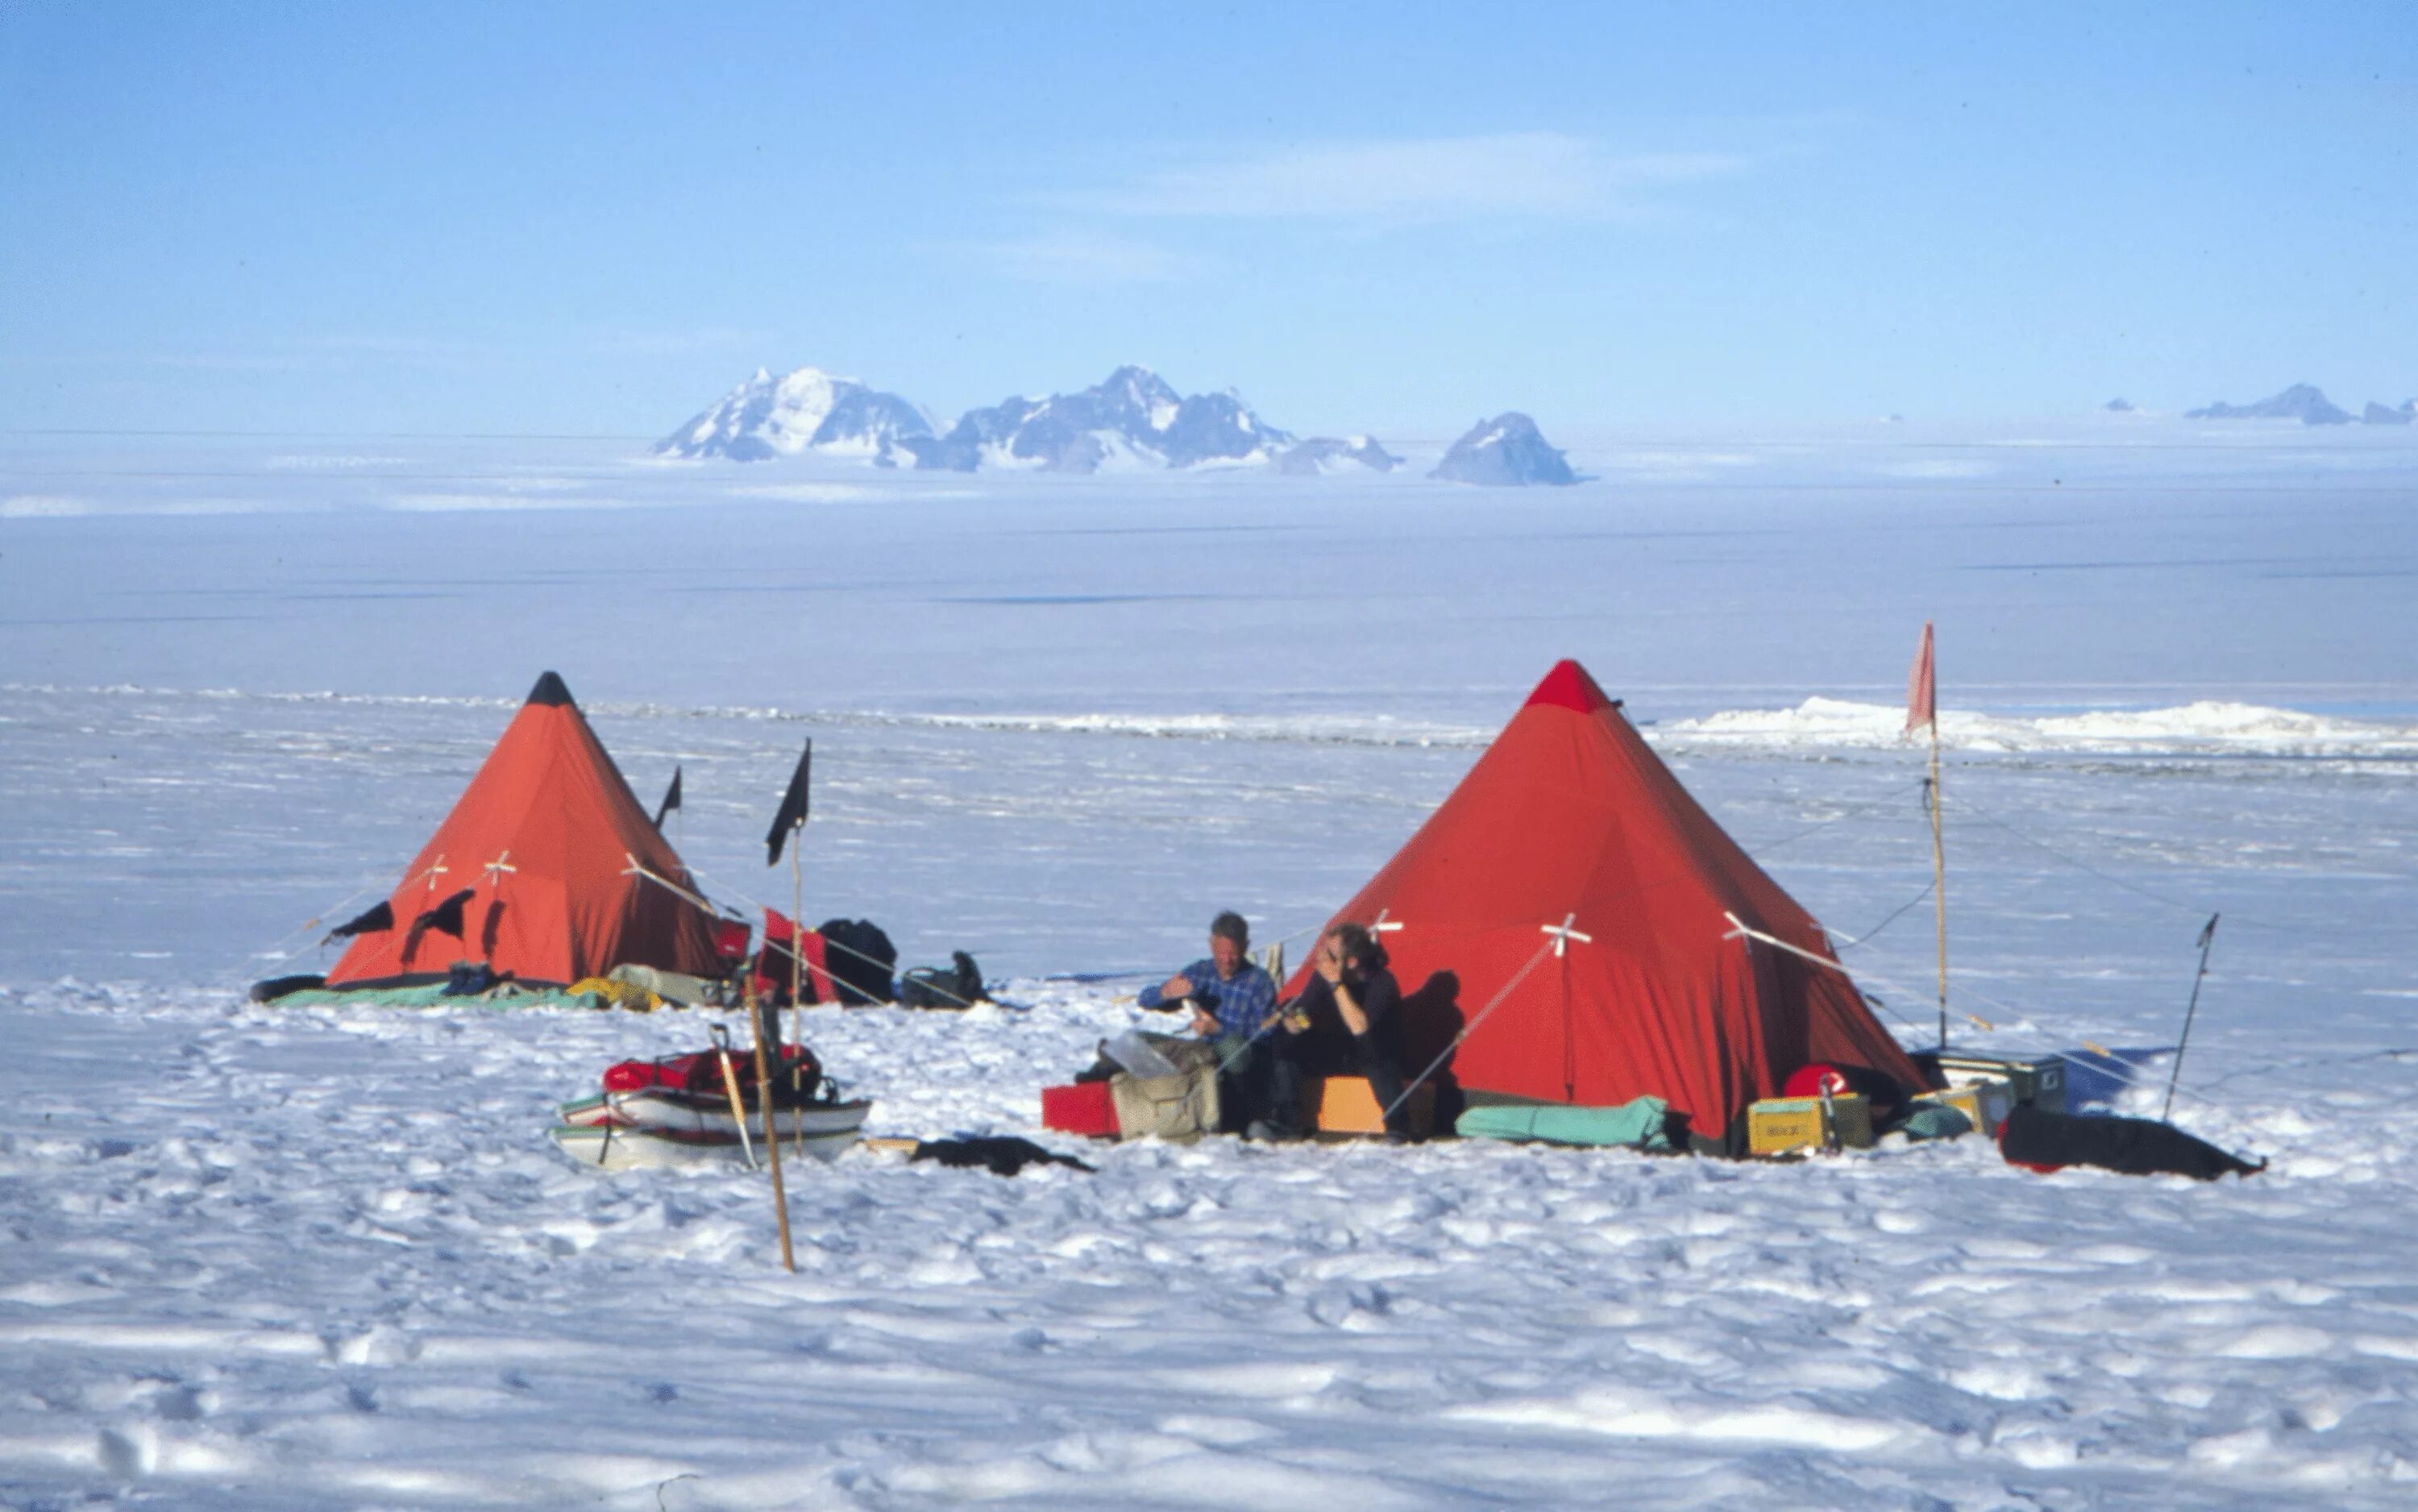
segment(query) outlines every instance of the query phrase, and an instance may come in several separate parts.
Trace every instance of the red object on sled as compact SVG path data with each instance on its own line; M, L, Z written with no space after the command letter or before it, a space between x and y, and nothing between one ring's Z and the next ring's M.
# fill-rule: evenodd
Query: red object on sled
M1041 1092L1043 1125L1050 1130L1091 1137L1114 1138L1121 1133L1108 1080L1046 1087Z
M660 1088L700 1092L726 1093L718 1050L703 1050L650 1061L626 1061L608 1067L602 1077L603 1091L611 1092ZM800 1044L782 1046L772 1058L771 1074L776 1079L788 1074L793 1065L804 1067L819 1077L820 1067L812 1051ZM742 1094L747 1094L755 1082L755 1061L753 1052L734 1047L730 1054Z

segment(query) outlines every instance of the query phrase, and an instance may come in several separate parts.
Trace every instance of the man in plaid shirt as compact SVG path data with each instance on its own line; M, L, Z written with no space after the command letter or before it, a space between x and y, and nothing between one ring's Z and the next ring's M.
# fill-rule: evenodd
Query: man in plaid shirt
M1168 1012L1188 1000L1193 1009L1191 1029L1216 1045L1228 1086L1242 1094L1233 1100L1253 1118L1260 1113L1267 1070L1273 1065L1265 1039L1276 1006L1278 986L1266 970L1247 959L1248 926L1237 912L1221 912L1211 925L1210 956L1194 962L1163 984L1141 990L1137 999L1142 1008Z

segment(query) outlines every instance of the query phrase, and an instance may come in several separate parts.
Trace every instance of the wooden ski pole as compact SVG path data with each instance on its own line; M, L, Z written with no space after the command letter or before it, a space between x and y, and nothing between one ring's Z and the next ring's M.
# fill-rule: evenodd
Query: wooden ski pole
M715 1023L712 1029L723 1080L748 1167L752 1170L758 1168L736 1074L728 1048L727 1024ZM752 992L748 1008L753 1015Z
M773 1119L773 1087L768 1070L764 1039L763 1016L751 1011L754 1031L758 1096L774 1199L784 1268L794 1274L795 1266L781 1162Z

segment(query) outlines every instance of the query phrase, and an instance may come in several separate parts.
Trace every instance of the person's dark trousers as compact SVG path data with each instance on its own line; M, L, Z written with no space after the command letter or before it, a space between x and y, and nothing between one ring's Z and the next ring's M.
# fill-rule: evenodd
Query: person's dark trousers
M1222 1131L1238 1133L1247 1129L1252 1121L1265 1117L1271 1099L1270 1086L1279 1059L1266 1040L1251 1041L1237 1033L1221 1033L1213 1041L1221 1069L1218 1075Z
M1388 1134L1409 1138L1411 1133L1407 1107L1397 1106L1403 1102L1404 1085L1400 1067L1389 1047L1378 1044L1374 1035L1356 1035L1352 1037L1353 1061L1358 1074L1366 1077L1379 1108L1385 1113L1385 1127Z
M1310 1048L1310 1036L1278 1032L1263 1045L1262 1059L1268 1062L1264 1101L1253 1113L1282 1137L1300 1138L1308 1132L1304 1126L1301 1092L1304 1076L1313 1074L1305 1064Z

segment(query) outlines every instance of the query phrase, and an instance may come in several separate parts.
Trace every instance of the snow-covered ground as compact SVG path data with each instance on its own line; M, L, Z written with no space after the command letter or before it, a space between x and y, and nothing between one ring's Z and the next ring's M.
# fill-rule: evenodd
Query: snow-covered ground
M2418 1496L2418 1171L2406 1137L2418 1080L2418 665L2405 600L2418 569L2417 448L2272 434L2260 446L1612 447L1572 460L1608 481L1549 496L1270 480L987 481L972 493L859 473L648 467L608 458L322 450L235 460L0 458L0 1504L225 1507L1157 1505L2405 1506ZM608 1061L700 1043L695 1016L249 1007L242 982L318 960L304 922L393 878L543 668L559 668L644 800L681 764L690 804L673 833L722 897L786 900L757 843L800 741L817 742L807 913L872 916L920 963L972 948L1014 1005L962 1016L821 1013L809 1027L827 1061L877 1097L873 1133L1036 1132L1038 1092L1135 1016L1115 995L1194 955L1209 912L1240 905L1265 939L1310 926L1404 838L1556 655L1584 658L1711 809L1832 931L1910 1042L1927 1036L1929 832L1891 699L1923 618L1941 627L1953 963L1968 1044L2117 1050L2153 1088L2086 1077L2099 1100L2155 1111L2207 913L2224 911L2177 1122L2273 1168L2221 1184L2013 1171L1975 1140L1777 1168L1498 1147L1080 1149L1098 1171L954 1172L865 1153L791 1177L800 1273L781 1272L767 1190L743 1171L592 1176L554 1155L539 1131Z

